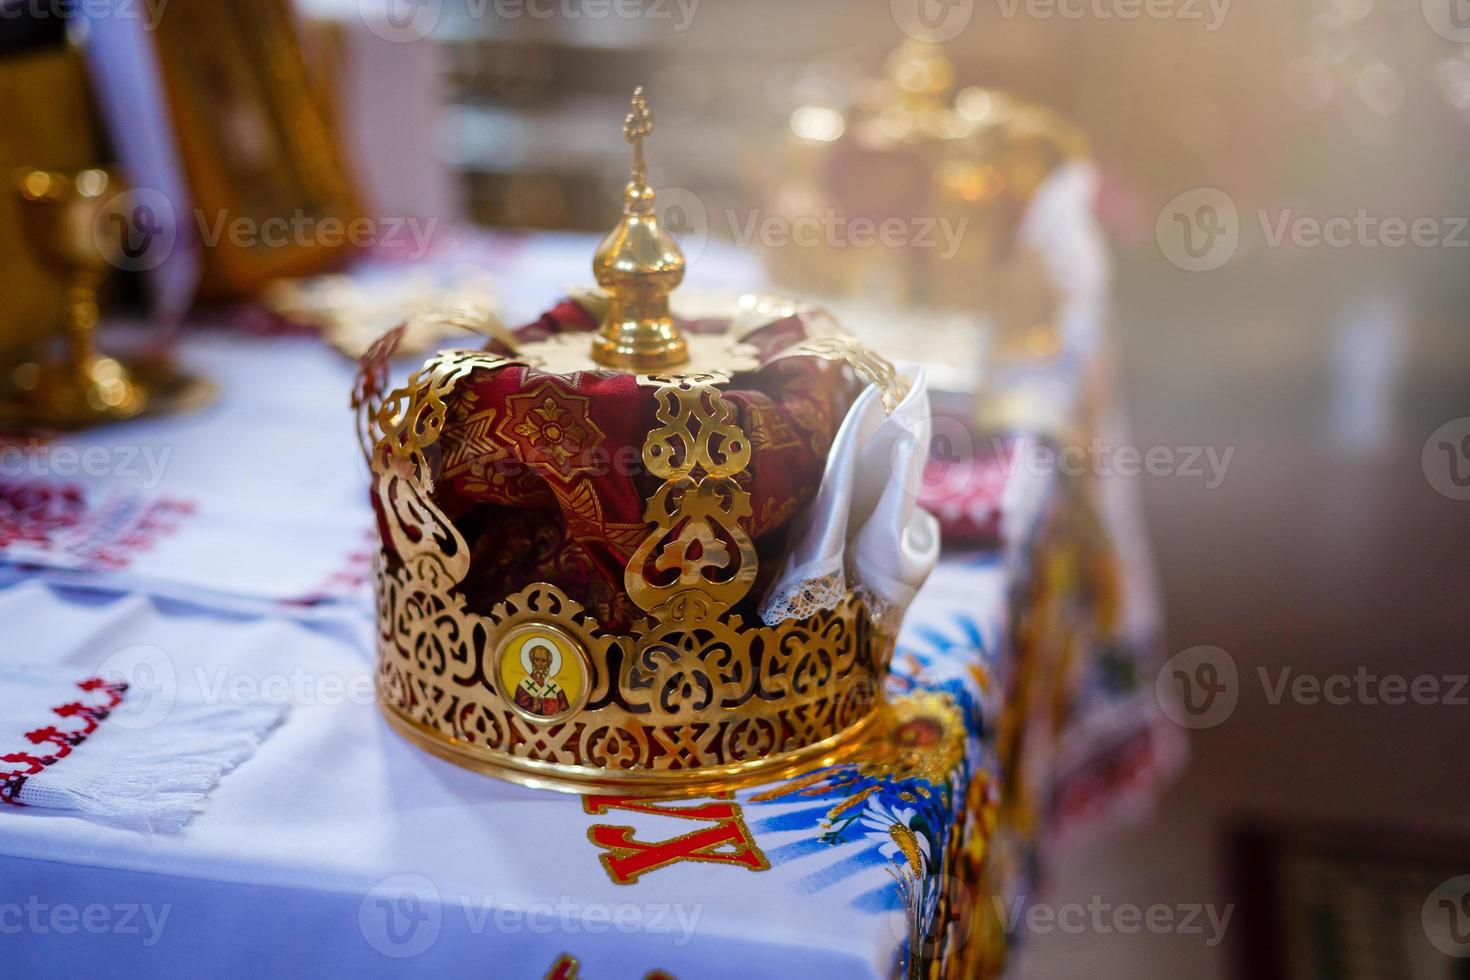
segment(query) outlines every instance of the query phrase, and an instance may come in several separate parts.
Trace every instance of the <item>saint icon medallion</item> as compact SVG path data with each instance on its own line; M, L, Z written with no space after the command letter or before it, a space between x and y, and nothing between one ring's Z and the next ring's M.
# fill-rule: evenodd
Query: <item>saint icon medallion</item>
M497 679L502 695L516 712L528 720L543 725L565 721L582 709L589 692L589 662L582 646L557 627L543 623L528 623L510 630L498 644L494 656Z

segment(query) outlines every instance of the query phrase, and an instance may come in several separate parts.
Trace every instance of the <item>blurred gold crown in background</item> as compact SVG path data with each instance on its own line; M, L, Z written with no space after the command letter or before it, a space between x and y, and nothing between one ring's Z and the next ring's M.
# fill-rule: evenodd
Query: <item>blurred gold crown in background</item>
M669 313L669 294L683 278L684 257L658 221L643 162L643 143L653 125L640 89L624 128L635 158L620 223L597 250L593 271L607 293L599 328L514 344L506 353L459 350L440 353L387 398L373 398L375 376L386 370L386 350L369 352L360 381L383 545L377 571L379 700L391 722L417 743L457 763L530 785L640 793L697 793L775 777L840 758L877 713L893 647L892 624L878 625L863 598L851 590L839 602L772 625L747 620L759 559L749 532L754 432L743 429L726 391L736 380L802 359L849 365L856 378L877 385L890 412L906 387L892 367L855 342L811 323L784 348L758 359L739 330L684 332ZM580 370L633 375L638 403L655 421L636 448L649 488L621 583L637 617L625 632L607 631L561 580L536 581L509 594L471 600L463 584L472 573L473 547L434 494L444 452L440 442L464 385L493 379L524 387L579 383Z
M784 166L769 175L765 192L770 210L790 222L833 214L848 220L940 222L965 230L952 253L936 247L855 247L837 242L768 252L767 270L778 286L806 293L853 297L939 309L990 309L1013 301L1005 293L1021 218L1042 181L1066 160L1089 157L1088 143L1077 127L1053 111L999 91L969 86L954 94L955 71L939 44L909 38L888 58L885 74L845 94L846 105L804 104L792 113Z

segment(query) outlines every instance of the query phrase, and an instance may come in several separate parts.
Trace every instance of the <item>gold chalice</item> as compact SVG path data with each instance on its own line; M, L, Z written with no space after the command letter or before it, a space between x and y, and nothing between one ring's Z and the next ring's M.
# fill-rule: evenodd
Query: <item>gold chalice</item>
M30 168L17 174L23 216L39 255L65 278L60 352L45 352L14 367L5 381L4 415L7 422L30 427L70 429L134 417L145 410L150 392L119 360L99 353L95 337L98 319L97 287L121 254L123 229L120 223L103 220L109 196L117 191L115 178L102 168L69 173Z

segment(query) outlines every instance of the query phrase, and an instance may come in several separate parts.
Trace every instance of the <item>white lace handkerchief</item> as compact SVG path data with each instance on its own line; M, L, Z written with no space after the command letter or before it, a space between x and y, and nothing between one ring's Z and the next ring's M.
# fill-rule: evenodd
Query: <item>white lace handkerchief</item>
M851 587L863 593L879 623L896 623L937 561L939 550L938 521L917 506L930 439L931 419L924 371L909 366L899 372L909 383L908 393L891 414L885 412L879 390L871 384L853 404L836 435L818 492L784 567L761 604L760 615L768 625L836 606Z
M96 676L79 667L47 668L0 665L0 807L37 807L108 819L152 830L177 830L190 818L224 773L249 758L282 715L284 706L262 703L215 704L176 696L174 691L141 689L105 674Z

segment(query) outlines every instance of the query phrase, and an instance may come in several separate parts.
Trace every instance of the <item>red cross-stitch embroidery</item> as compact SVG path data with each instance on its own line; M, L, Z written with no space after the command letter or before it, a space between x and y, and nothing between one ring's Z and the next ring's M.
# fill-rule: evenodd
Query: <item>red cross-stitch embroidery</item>
M24 807L17 797L29 778L64 758L85 741L122 701L128 688L128 684L91 677L78 683L76 688L93 696L92 703L77 700L53 707L52 713L63 719L80 721L66 730L50 724L25 733L24 737L40 754L30 751L19 751L0 756L0 763L6 764L0 771L0 803Z

